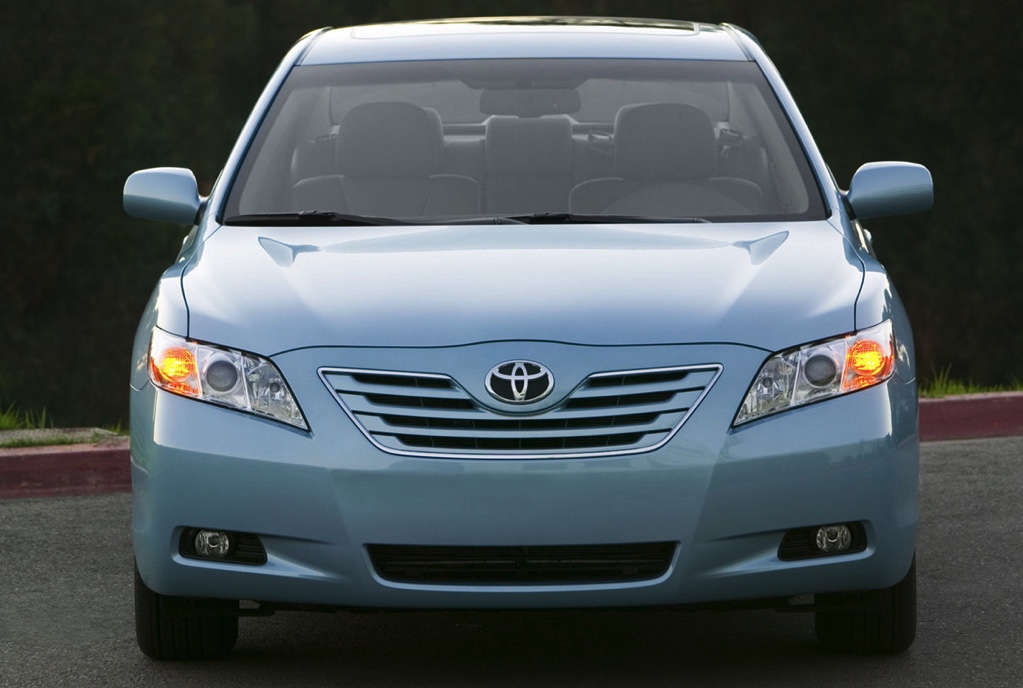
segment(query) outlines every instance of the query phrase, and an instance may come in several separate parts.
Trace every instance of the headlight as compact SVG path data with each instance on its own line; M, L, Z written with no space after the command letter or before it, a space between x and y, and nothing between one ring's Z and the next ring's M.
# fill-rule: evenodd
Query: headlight
M149 359L150 379L156 386L173 393L264 416L304 429L309 429L289 387L275 365L265 358L251 354L185 339L154 328L151 340Z
M734 424L738 425L775 413L823 399L840 395L882 383L892 376L895 366L895 345L891 321L886 321L880 325L846 336L828 341L806 345L775 354L765 362L741 405Z

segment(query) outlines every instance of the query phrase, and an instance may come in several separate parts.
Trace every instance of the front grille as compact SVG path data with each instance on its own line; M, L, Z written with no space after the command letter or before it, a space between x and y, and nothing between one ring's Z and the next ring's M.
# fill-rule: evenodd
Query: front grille
M540 413L500 413L477 401L453 379L444 375L341 369L321 370L322 377L342 406L372 442L387 452L428 456L463 455L497 458L560 455L595 455L647 451L663 444L676 432L719 375L720 366L700 366L600 373L589 376L556 405Z
M504 547L500 546L437 546L367 545L368 551L375 570L385 580L407 583L434 584L520 585L527 584L564 584L630 582L656 579L664 575L670 566L676 545L670 542L609 545L545 546Z

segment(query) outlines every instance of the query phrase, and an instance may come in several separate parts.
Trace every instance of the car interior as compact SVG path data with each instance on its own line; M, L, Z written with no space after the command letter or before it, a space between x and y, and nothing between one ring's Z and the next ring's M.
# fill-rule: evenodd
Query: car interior
M295 88L273 115L270 132L257 138L258 145L242 169L243 188L227 213L323 211L373 217L433 220L486 216L601 215L749 221L819 211L808 166L759 88L748 83L652 83L637 93L623 92L620 84L607 79L587 91L587 81L518 85L492 81L481 84L450 81L430 90L421 83Z
M438 112L406 102L364 103L350 110L340 125L323 135L298 143L293 153L290 167L293 180L287 207L294 212L311 209L380 216L418 216L553 213L680 215L743 215L760 212L774 197L764 148L729 129L720 138L705 112L682 103L657 103L628 106L619 111L611 129L574 123L567 114L525 118L497 115L489 116L476 136L464 133L460 126L447 137Z

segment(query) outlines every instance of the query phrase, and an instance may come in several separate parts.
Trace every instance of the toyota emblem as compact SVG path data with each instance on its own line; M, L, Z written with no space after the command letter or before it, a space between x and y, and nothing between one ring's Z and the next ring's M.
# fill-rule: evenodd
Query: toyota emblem
M544 366L533 361L516 360L502 363L492 368L486 377L486 387L489 393L500 401L513 404L523 404L536 402L544 398L553 390L554 383L553 374Z

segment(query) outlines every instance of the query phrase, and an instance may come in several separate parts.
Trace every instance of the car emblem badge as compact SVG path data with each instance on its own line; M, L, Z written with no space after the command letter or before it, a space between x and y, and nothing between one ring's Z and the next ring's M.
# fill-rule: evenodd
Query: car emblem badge
M513 404L523 404L536 402L546 397L553 390L554 384L553 374L544 366L533 361L516 360L502 363L492 368L486 377L486 387L489 393L500 401Z

